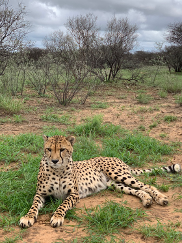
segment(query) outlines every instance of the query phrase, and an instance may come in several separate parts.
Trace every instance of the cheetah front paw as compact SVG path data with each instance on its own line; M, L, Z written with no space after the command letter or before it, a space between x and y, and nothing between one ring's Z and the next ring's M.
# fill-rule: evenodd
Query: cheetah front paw
M63 225L64 219L64 217L60 217L59 215L53 215L50 221L52 227L58 227L62 225Z
M20 222L19 223L20 227L25 228L30 227L35 223L36 219L35 217L31 217L24 215L26 216L24 216L20 218Z

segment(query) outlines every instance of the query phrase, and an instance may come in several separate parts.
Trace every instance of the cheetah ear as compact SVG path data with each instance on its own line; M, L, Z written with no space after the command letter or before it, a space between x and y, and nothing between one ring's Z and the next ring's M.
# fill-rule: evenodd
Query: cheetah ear
M69 136L66 138L71 144L72 145L73 145L75 141L75 137L73 136Z
M49 137L45 135L43 135L44 142L46 142L47 141Z

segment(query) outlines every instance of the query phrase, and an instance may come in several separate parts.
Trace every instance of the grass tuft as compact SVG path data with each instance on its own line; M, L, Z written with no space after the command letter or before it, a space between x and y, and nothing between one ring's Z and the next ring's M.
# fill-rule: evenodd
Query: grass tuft
M175 102L181 106L182 106L182 95L178 96L174 99L176 99Z
M164 121L169 123L177 120L177 117L175 116L165 116L164 119Z
M14 99L11 97L5 96L1 94L0 95L0 110L1 110L6 114L10 114L10 115L14 114L18 114L21 110L22 112L23 106L23 102L16 99Z
M141 93L137 96L136 97L137 101L142 104L148 104L153 98L150 96L144 93Z
M98 137L113 136L125 131L120 126L116 126L112 124L103 124L103 119L101 115L97 115L92 118L87 118L83 124L79 125L78 125L73 129L68 130L73 133L77 136L83 136L90 137L90 136L94 138Z
M92 109L105 109L109 107L109 105L107 103L98 101L93 104L91 106Z
M70 115L64 115L60 116L56 114L46 114L41 116L41 120L51 122L59 123L67 125L72 123L70 121L71 117Z
M132 209L115 202L111 201L105 203L105 206L102 207L98 206L93 210L86 209L86 211L87 215L85 217L88 223L88 228L94 228L94 232L100 233L103 234L110 234L118 232L118 228L125 228L129 226L138 219L142 218L145 214L146 215L144 211L140 209Z
M139 166L144 165L146 162L153 161L154 164L157 161L161 161L161 157L164 155L168 155L172 153L174 150L174 148L161 142L147 136L145 136L139 133L137 134L128 133L127 135L122 137L116 138L111 138L113 139L107 138L103 139L103 145L102 156L113 157L117 157L121 159L126 163L130 165Z
M156 226L146 225L142 226L139 230L146 238L151 237L155 238L156 239L161 242L167 243L171 243L171 242L175 243L180 242L182 241L182 233L178 231L176 231L176 226L174 225L167 224L163 224L160 222L158 222Z

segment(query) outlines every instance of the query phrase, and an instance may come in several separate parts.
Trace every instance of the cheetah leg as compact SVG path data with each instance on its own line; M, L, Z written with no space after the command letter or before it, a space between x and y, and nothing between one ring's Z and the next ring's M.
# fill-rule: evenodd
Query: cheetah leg
M136 196L140 198L142 202L143 206L147 207L151 206L152 202L152 197L147 193L141 190L137 190L129 187L121 183L120 183L113 181L109 181L108 183L108 187L109 186L113 185L117 190L122 191L127 194Z
M25 216L21 217L20 222L21 223L19 223L22 228L26 228L32 226L35 222L37 219L38 213L40 208L42 208L44 204L45 199L41 196L38 194L37 193L34 197L32 206L31 207L29 211Z
M157 203L161 205L167 205L168 203L168 198L157 190L155 187L145 184L139 181L135 178L130 175L127 177L124 178L124 180L122 176L121 179L123 183L127 185L135 188L139 188L141 190L147 192L145 193L149 193L156 202Z
M64 221L64 217L65 217L67 211L75 206L79 200L79 194L77 193L71 193L57 209L54 213L50 221L52 227L58 227L62 225Z

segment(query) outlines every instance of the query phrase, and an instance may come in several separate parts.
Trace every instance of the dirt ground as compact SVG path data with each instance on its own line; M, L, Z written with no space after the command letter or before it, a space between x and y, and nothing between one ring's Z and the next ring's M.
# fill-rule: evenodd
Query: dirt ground
M95 96L89 98L85 105L73 104L68 107L59 106L54 99L41 97L41 98L29 97L25 102L25 109L21 114L25 121L18 123L10 122L0 124L0 135L16 135L22 133L34 133L39 134L43 132L42 128L47 125L65 129L67 126L56 123L45 122L40 119L41 115L45 113L46 109L53 107L54 113L69 114L75 118L75 124L82 122L84 118L93 116L97 114L102 114L104 122L109 122L116 125L120 125L124 128L131 130L146 127L143 133L165 142L182 142L182 108L175 103L175 99L173 94L168 94L167 98L160 98L157 89L147 91L154 99L146 105L138 103L136 99L137 91L129 88L119 90L116 86L109 89L100 89ZM59 242L68 242L74 239L83 237L88 235L86 230L76 221L65 220L64 226L57 228L51 228L49 222L51 215L40 215L36 223L30 228L22 231L19 227L13 227L6 231L0 229L0 241L2 241L7 237L13 237L21 232L22 239L16 242L46 243ZM130 228L122 230L117 237L128 242L142 243L143 242L158 242L152 238L145 238L135 228L140 224L156 224L158 219L161 223L178 222L182 222L182 213L174 211L182 208L182 204L181 200L177 200L177 196L182 193L182 188L169 189L165 194L169 199L169 205L165 207L154 204L145 211L150 217L146 219L139 220ZM112 200L116 202L127 201L127 206L134 208L143 208L139 199L128 195L124 195L120 198L113 193L106 191L90 197L82 199L75 207L84 211L84 207L89 208L93 207L97 205L101 205L107 200ZM178 153L173 156L169 157L168 164L177 163L182 164L182 155ZM108 104L108 108L104 109L93 109L92 104L96 101L104 102ZM168 123L164 121L164 116L176 116L178 120ZM0 112L0 118L4 118L8 116ZM182 226L177 229L182 232ZM158 124L152 128L151 127L154 123Z

